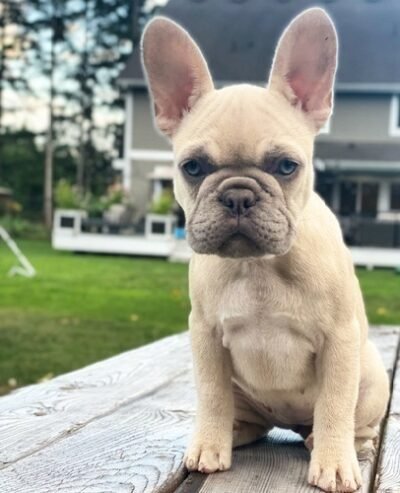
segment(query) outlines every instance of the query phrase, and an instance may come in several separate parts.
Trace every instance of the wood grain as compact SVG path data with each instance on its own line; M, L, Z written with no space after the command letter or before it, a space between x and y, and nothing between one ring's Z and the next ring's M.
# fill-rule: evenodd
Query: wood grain
M192 427L195 405L195 392L192 376L188 334L184 333L110 359L39 385L32 386L0 399L0 493L130 493L147 492L172 493L184 479L186 473L182 466L183 455ZM305 484L308 455L297 435L276 429L269 438L235 452L233 470L212 476L192 475L179 487L194 491L226 493L232 492L285 491L295 492L314 491ZM387 370L392 370L399 332L382 328L372 332L384 357ZM367 480L372 471L374 457L363 463L363 472Z
M179 493L192 493L196 492L205 493L263 493L267 492L308 493L321 491L308 485L306 480L308 471L309 455L298 435L289 431L280 430L276 428L265 439L255 444L237 449L234 453L233 466L230 471L207 476L198 474L189 476L178 490ZM393 371L399 339L399 330L391 328L382 327L370 330L370 335L376 344L383 357L385 367L391 377ZM376 464L376 456L373 452L360 461L363 480L362 493L369 493L373 484Z
M384 429L379 462L376 475L375 486L376 492L381 493L400 493L400 353L398 353L395 375L394 376L392 393L387 422Z
M156 393L145 396L138 401L128 402L109 415L96 419L36 452L9 465L0 472L0 491L10 493L48 493L95 492L100 493L151 492L159 490L169 493L183 480L186 473L182 467L182 459L193 418L194 390L189 371L158 389Z
M187 333L167 338L150 345L117 356L74 372L67 374L45 383L28 387L0 399L0 469L47 446L52 443L67 436L85 426L93 420L114 412L120 407L140 400L147 395L156 393L158 389L166 385L176 377L184 373L190 372L191 360Z

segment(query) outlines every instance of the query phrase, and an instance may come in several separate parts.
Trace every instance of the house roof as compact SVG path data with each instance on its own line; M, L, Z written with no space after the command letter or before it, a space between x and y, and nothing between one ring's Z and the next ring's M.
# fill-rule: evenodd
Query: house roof
M159 13L180 22L191 34L201 47L208 62L215 81L220 84L247 82L264 83L272 60L275 46L282 31L289 21L302 10L311 6L320 5L330 13L337 27L340 45L339 64L336 89L341 91L394 92L400 90L400 0L213 0L171 0ZM133 52L120 76L120 85L141 87L145 85L140 60L139 48L136 47Z

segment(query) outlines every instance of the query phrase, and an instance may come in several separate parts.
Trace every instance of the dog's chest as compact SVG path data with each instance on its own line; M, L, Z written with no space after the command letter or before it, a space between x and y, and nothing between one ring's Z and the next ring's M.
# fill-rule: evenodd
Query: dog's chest
M314 349L312 343L305 335L309 321L305 319L301 320L292 313L289 306L286 310L276 299L276 293L270 293L266 290L256 291L250 278L244 277L233 282L226 287L220 301L219 310L219 323L223 344L230 352L232 360L235 379L254 393L258 394L273 390L284 390L303 389L311 383L314 378Z

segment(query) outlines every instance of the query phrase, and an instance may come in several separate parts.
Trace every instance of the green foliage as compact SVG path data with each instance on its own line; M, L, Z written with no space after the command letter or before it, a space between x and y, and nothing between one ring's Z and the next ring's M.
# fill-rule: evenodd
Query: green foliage
M103 213L114 204L122 204L125 198L122 190L118 187L109 187L106 194L99 197L88 192L84 197L80 197L76 186L71 185L67 180L61 179L57 184L54 195L56 207L62 209L81 209L86 210L91 217L102 217Z
M150 211L155 214L159 214L166 215L172 213L175 202L174 197L172 191L168 190L164 190L159 198L152 203L151 206Z
M107 208L105 200L101 197L97 197L93 195L89 195L86 200L83 208L87 211L90 217L96 217L101 218L103 214Z
M86 210L91 217L102 217L103 213L110 208L113 204L120 204L124 203L125 199L122 189L113 187L109 187L106 194L99 197L92 194L87 194L82 204L82 208Z
M132 48L133 10L141 18L143 14L143 2L120 0L55 0L25 0L26 43L29 48L24 54L26 58L24 66L26 77L30 79L45 78L54 82L50 96L54 107L53 129L55 146L63 145L73 150L76 161L76 182L82 194L89 192L99 195L104 192L105 182L114 172L111 166L112 159L116 157L121 133L121 112L123 102L118 89L117 78Z
M80 209L81 205L76 189L65 179L60 179L55 187L54 196L55 204L57 208L64 209Z
M34 140L34 134L25 130L15 132L9 132L1 136L1 153L0 157L2 176L2 184L12 189L14 199L22 204L23 212L28 216L33 217L40 214L42 207L42 202L43 164L44 156L42 152L37 149Z
M13 193L13 199L22 206L22 215L26 218L37 220L42 217L43 203L43 180L44 152L35 144L35 134L26 130L21 130L12 132L10 131L1 136L0 157L1 179L1 186L9 187ZM62 177L68 181L75 177L76 164L68 149L61 147L55 149L55 182Z
M53 108L52 145L54 152L54 182L61 178L78 183L82 194L91 193L99 196L114 179L115 173L111 165L113 159L118 156L122 146L122 118L123 101L118 88L117 79L132 49L132 43L138 43L144 19L151 11L144 0L133 1L123 0L44 0L0 1L0 36L7 40L0 53L0 175L4 183L13 189L16 201L22 204L24 215L35 219L41 216L43 208L44 145L46 133L32 116L30 107L23 109L11 107L12 101L24 101L32 97ZM14 114L31 126L32 132L14 130L17 124ZM11 98L2 98L8 91L12 94ZM39 86L34 82L38 80L45 81Z
M1 200L0 203L0 217L5 215L16 216L20 214L22 210L22 205L18 202L12 199L8 199L6 200Z
M125 197L122 189L110 189L108 193L105 197L106 205L107 203L107 208L111 207L113 205L118 204L122 204L124 201Z
M22 218L9 215L7 215L0 218L0 225L15 239L23 238L26 239L35 239L40 240L47 239L48 235L47 231L41 223L30 221Z

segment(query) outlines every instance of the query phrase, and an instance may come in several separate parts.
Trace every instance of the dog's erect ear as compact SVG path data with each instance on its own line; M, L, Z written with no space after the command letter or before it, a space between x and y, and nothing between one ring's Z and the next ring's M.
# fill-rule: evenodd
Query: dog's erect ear
M316 130L320 129L329 117L331 113L333 104L333 86L337 63L337 37L335 28L330 18L325 11L319 8L313 8L305 11L294 19L285 30L279 41L276 51L269 81L269 88L283 93L292 105L300 107L311 121Z
M170 137L174 134L185 114L190 111L201 96L213 89L213 83L205 60L200 50L187 32L174 22L166 18L156 17L147 25L142 38L142 58L154 105L154 112L157 125L161 132Z

